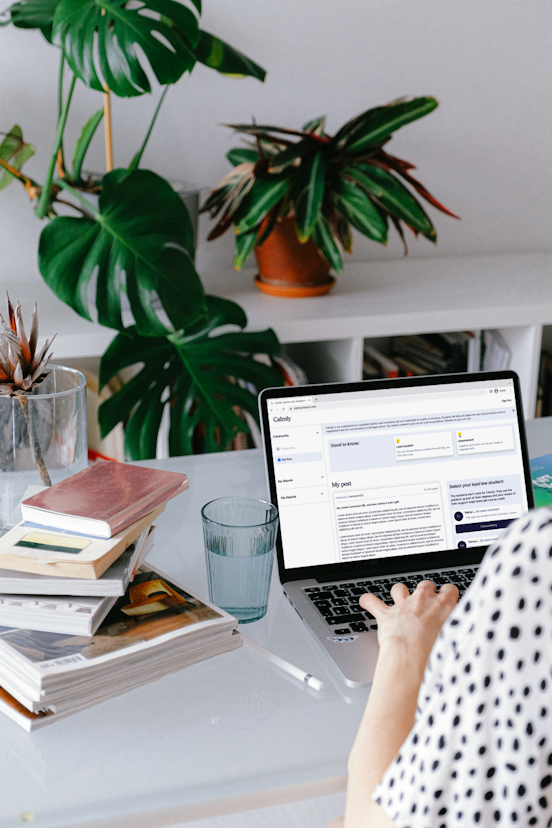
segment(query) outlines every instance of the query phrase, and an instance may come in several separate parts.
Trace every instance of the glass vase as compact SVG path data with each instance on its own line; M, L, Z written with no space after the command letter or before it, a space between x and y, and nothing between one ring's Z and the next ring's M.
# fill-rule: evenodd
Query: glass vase
M11 397L0 395L0 526L4 525L22 497L30 484L47 485L48 477L52 484L84 468L87 464L86 378L79 370L51 364L48 368L48 376L29 394Z

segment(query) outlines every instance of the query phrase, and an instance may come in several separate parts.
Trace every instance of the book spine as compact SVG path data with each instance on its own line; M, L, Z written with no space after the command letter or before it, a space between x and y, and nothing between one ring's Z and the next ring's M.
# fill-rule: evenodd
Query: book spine
M399 376L399 367L393 360L374 347L373 346L365 345L364 352L366 356L380 366L383 376L389 378L395 378Z
M449 373L454 369L451 361L445 358L444 354L437 348L426 343L419 337L396 337L393 341L393 353L411 360L426 369L427 373L432 373L436 374Z

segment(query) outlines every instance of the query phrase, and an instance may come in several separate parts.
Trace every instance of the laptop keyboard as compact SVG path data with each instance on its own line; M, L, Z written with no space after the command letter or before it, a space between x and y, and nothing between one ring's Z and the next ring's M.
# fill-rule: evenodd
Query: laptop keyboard
M454 570L413 574L406 576L396 576L343 583L323 584L313 587L306 587L304 591L323 617L333 632L339 635L377 630L377 624L373 615L359 606L359 597L368 591L377 596L388 605L394 604L390 592L394 583L405 583L409 590L413 591L421 580L432 580L438 587L447 583L453 583L457 586L462 597L477 572L478 566Z

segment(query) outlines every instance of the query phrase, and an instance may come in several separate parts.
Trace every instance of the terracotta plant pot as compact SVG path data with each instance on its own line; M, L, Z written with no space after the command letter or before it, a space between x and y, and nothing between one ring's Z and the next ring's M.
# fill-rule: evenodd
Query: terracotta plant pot
M330 291L335 283L335 279L330 274L330 266L311 239L302 245L297 238L293 216L288 216L276 224L273 230L265 241L255 249L259 270L259 274L254 278L259 289L270 294L285 297L304 297L321 295ZM261 225L260 234L263 234L268 218Z

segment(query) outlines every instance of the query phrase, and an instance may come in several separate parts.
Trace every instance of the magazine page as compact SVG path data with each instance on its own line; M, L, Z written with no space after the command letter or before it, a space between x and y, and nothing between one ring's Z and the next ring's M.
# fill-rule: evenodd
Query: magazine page
M76 704L89 706L104 698L110 698L161 678L197 662L241 647L243 642L241 636L221 627L217 627L195 634L192 646L177 646L169 653L156 650L146 662L139 656L131 661L112 661L99 673L76 671L56 675L54 679L58 684L53 688L49 686L43 691L37 692L25 686L12 675L2 672L0 676L0 685L30 711L35 712L48 708L58 712Z
M3 688L0 685L0 711L29 731L33 729L34 724L54 715L54 712L50 710L43 710L36 712L31 712L21 704Z
M141 569L122 597L118 599L95 634L90 637L49 633L18 629L0 628L0 669L6 664L19 673L23 672L39 680L46 675L68 672L102 664L109 661L140 656L145 659L151 651L178 637L186 637L210 627L234 627L238 623L231 615L198 597L158 570Z

